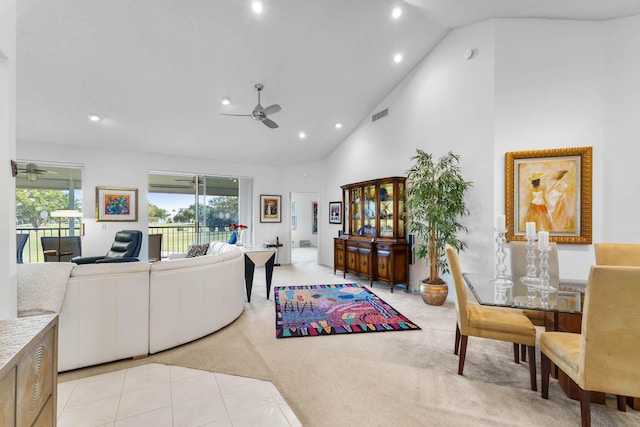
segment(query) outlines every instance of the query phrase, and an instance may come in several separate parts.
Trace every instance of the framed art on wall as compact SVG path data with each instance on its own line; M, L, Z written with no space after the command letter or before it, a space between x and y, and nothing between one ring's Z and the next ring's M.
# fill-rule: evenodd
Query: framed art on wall
M281 195L260 195L260 223L281 223Z
M318 203L314 201L313 203L312 201L312 234L317 234L318 230Z
M329 202L329 223L332 224L341 224L342 222L342 202L338 201L334 202Z
M119 221L123 222L128 221L132 222L138 220L138 190L134 188L119 188L99 186L96 189L96 221Z
M507 240L524 240L527 222L535 222L537 231L549 231L550 240L562 244L592 244L592 147L575 147L570 148L527 151L506 153L506 183L505 187L506 235Z

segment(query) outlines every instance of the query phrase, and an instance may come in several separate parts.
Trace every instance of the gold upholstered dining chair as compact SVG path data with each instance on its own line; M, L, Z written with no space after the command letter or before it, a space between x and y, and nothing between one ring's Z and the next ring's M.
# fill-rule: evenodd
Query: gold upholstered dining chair
M624 396L640 396L640 371L637 366L640 349L640 311L638 307L640 303L640 267L616 266L596 266L591 267L586 289L581 334L562 332L543 332L540 339L542 384L541 395L544 399L548 399L550 365L551 361L579 386L582 426L590 426L590 391L596 391L618 395L618 409L624 409Z
M595 243L594 245L596 265L623 266L640 266L640 244L614 243Z
M594 243L596 265L623 266L640 266L640 244L618 243ZM628 397L628 403L633 409L640 410L640 396L636 395L635 397ZM624 402L619 401L619 406L624 410Z
M535 353L536 329L532 322L523 314L519 310L489 306L477 306L468 304L464 279L456 251L452 246L446 244L446 257L456 290L456 299L457 319L454 354L459 355L458 374L462 376L466 355L468 337L472 336L509 342L513 343L514 361L519 364L519 345L527 345L529 356L529 364L531 387L533 391L537 390Z

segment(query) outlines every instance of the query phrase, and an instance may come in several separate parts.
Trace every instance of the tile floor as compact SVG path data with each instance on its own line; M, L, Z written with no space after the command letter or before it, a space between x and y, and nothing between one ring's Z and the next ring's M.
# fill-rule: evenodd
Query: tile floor
M116 427L133 426L137 427L190 426L226 427L283 426L302 426L285 401L271 382L174 366L151 363L134 368L58 383L58 427Z

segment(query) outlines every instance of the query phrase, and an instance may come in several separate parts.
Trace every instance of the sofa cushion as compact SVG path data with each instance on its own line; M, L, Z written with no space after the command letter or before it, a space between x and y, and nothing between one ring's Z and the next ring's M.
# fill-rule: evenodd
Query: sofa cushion
M219 241L211 241L209 244L208 254L216 254L222 251L223 248L229 244Z
M198 245L193 245L189 246L189 249L186 257L189 258L197 257L201 256L206 255L209 247L209 244L196 244Z
M223 262L224 260L222 256L218 255L206 256L191 258L179 258L171 260L165 260L158 262L152 263L150 267L151 272L170 270L195 267Z

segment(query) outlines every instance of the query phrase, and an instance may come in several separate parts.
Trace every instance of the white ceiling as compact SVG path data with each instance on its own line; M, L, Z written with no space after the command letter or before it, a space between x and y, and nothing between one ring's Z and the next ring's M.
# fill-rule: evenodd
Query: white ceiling
M263 0L265 10L258 16L251 11L249 0L19 0L18 7L17 140L104 147L278 165L288 165L323 160L368 115L450 29L495 17L533 17L598 20L640 14L640 0L627 0ZM248 114L258 102L254 84L263 83L262 106L279 103L283 110L270 117L281 126L273 130L247 117L227 117L220 113ZM400 5L404 13L398 21L390 18L392 7ZM93 111L103 117L102 122L90 123L86 116ZM403 54L403 62L395 65L391 59L397 51ZM219 103L223 96L232 98L232 105L225 107ZM307 134L305 141L298 138L300 130ZM342 129L334 129L335 122L342 122Z

